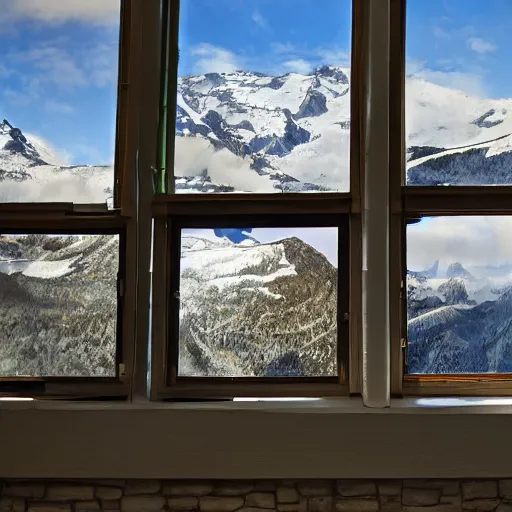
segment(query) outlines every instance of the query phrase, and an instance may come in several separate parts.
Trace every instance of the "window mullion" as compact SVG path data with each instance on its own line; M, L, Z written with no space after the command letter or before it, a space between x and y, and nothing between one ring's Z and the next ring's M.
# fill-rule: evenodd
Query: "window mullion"
M373 407L385 407L390 405L390 371L389 292L389 94L390 0L382 0L378 2L370 0L368 6L366 53L367 70L366 77L366 98L364 98L366 109L364 206L363 211L363 399L366 406Z

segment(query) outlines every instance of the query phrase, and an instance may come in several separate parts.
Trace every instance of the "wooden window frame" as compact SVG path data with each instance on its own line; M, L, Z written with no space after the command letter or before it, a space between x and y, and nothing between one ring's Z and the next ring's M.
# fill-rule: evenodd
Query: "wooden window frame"
M34 397L40 399L126 399L131 397L134 366L135 329L136 322L137 260L138 235L136 158L138 141L136 82L140 80L140 56L137 52L141 29L141 14L143 10L141 0L122 0L120 15L119 60L115 159L114 168L114 208L108 209L107 204L47 203L0 203L0 230L12 233L70 233L119 233L122 241L120 245L120 271L122 278L118 292L117 362L116 377L43 377L27 378L10 377L0 379L0 397Z
M391 22L390 93L390 246L390 271L391 381L391 393L395 396L447 396L469 395L476 396L512 395L512 374L455 374L407 375L405 369L407 354L406 254L406 219L412 218L443 216L512 215L512 186L405 186L405 166L406 143L405 124L406 0L391 0Z
M236 396L331 396L359 394L361 390L362 245L361 211L364 127L362 101L364 94L363 40L365 8L365 0L352 0L351 105L350 192L344 193L198 194L173 194L174 137L167 137L166 160L168 194L155 195L153 202L153 244L151 385L150 396L152 400L186 398L232 398ZM323 380L312 378L291 379L243 378L238 379L174 377L168 355L178 346L178 340L171 338L168 327L172 310L169 288L171 263L171 252L176 257L175 243L169 235L173 220L186 218L189 223L195 216L228 217L235 219L237 215L247 216L255 222L286 217L288 222L297 227L307 225L307 215L329 215L333 218L347 218L349 242L344 254L339 253L340 268L345 259L349 287L348 321L338 321L338 333L346 331L347 343L345 347L338 345L338 354L344 354L350 374ZM177 75L179 0L168 0L164 40L169 47L167 98L175 98L177 93ZM175 100L167 105L165 130L160 126L160 133L174 134L176 118ZM339 312L344 304L338 304ZM264 225L270 227L277 222ZM163 60L162 69L167 64Z

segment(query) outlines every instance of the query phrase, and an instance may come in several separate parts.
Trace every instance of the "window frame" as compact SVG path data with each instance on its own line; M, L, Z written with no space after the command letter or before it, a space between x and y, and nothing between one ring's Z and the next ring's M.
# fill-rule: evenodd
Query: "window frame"
M152 291L151 376L151 400L213 397L228 398L238 396L332 396L361 392L361 379L362 256L361 211L363 155L363 111L362 102L364 95L363 31L364 0L352 0L351 69L350 85L351 93L350 192L335 193L205 194L174 194L174 136L166 138L166 161L168 194L155 194L152 207L154 228ZM338 324L338 330L348 330L348 347L338 346L338 354L347 349L349 374L342 382L321 384L310 378L287 384L280 379L276 382L248 382L245 377L234 383L219 382L218 378L204 379L198 384L182 384L168 382L169 368L167 355L179 341L169 337L168 329L169 293L166 285L170 270L171 251L170 247L169 224L178 216L210 215L219 216L228 212L231 216L240 213L257 218L285 215L297 218L297 228L309 214L349 215L349 248L345 255L339 254L339 260L348 259L347 273L349 282L348 324ZM160 133L174 134L176 121L177 69L178 52L179 0L164 0L168 16L164 21L164 41L169 49L169 59L162 62L163 71L167 62L169 71L166 94L168 98L165 129L160 125ZM166 82L162 77L161 83L164 87Z
M58 377L24 378L10 377L1 379L0 397L36 397L40 399L126 399L131 396L134 365L135 326L136 297L138 268L136 251L138 243L136 158L138 141L137 82L141 78L137 56L138 40L140 36L142 3L138 0L121 0L116 121L116 142L114 162L114 208L109 210L105 204L55 203L0 203L0 226L12 232L24 233L85 232L89 233L114 231L119 233L123 241L120 245L120 271L123 275L118 292L118 335L116 352L123 355L116 369L116 377Z
M406 374L407 353L406 252L406 219L412 218L443 216L512 215L512 186L477 186L455 185L441 187L431 186L406 186L406 169L405 161L406 147L405 116L406 60L406 0L391 0L391 25L395 29L391 32L390 79L390 198L390 288L391 362L391 393L395 396L456 396L460 395L487 396L512 394L512 373L466 374Z

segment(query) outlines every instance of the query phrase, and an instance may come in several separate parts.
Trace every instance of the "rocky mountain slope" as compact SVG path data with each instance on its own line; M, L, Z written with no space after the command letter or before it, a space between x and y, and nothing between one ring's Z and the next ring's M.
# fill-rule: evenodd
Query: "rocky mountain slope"
M65 236L51 237L40 235L22 236L0 236L0 376L115 376L117 304L118 240L117 235L91 236Z
M248 240L238 244L229 243L225 238L217 244L198 238L187 238L183 242L180 293L180 351L179 374L189 376L329 376L337 374L336 359L336 270L323 255L301 240L294 237L267 244L257 244Z

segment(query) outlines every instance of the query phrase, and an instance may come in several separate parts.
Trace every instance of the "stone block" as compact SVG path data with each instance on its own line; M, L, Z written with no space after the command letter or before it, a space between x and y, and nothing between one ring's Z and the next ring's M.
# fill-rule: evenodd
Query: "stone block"
M270 509L265 509L253 507L244 507L240 509L239 508L237 512L268 512L269 510ZM275 510L274 508L273 510Z
M7 497L18 497L36 499L40 499L44 497L45 489L45 484L24 482L22 483L6 483L3 495Z
M499 483L499 496L508 499L512 499L512 479L507 479L505 480L500 480Z
M305 480L297 482L297 486L300 494L306 497L314 497L331 496L333 491L333 486L331 481L327 480Z
M160 496L131 496L127 497L123 497L121 501L121 510L124 512L159 512L164 508L165 504L165 499Z
M79 500L90 501L94 501L94 487L89 485L68 485L65 484L61 485L51 485L47 487L45 499L52 501L75 501Z
M240 496L245 495L253 491L254 487L254 482L242 481L221 481L214 487L213 494L217 496Z
M365 498L336 498L336 510L340 512L379 512L379 504L377 499Z
M245 501L245 507L252 507L268 509L274 509L276 504L275 501L275 495L272 493L257 493L255 492L247 494Z
M168 509L172 511L181 511L196 510L198 507L199 498L195 497L174 497L167 500Z
M512 512L512 504L508 503L500 503L496 511L497 512Z
M124 492L124 496L144 495L155 494L159 492L161 487L161 484L159 480L128 480Z
M0 498L0 512L25 512L25 500L18 498Z
M278 503L298 503L300 498L298 491L293 487L277 487L277 497Z
M207 496L201 497L199 503L201 512L231 512L236 510L240 508L244 505L244 498L240 497L230 496L222 497Z
M402 508L402 505L400 496L384 496L380 495L380 512L400 512Z
M454 509L452 505L448 504L436 504L438 505L424 507L420 506L402 506L402 512L460 512L461 508Z
M295 503L291 504L291 503L278 504L278 511L281 512L308 512L308 499L306 498L301 498L299 503Z
M337 489L339 494L344 497L359 497L376 496L377 491L375 483L371 481L357 480L339 480L337 483Z
M121 509L120 502L119 500L102 500L101 505L102 510L116 511Z
M462 482L462 492L463 500L468 500L484 498L494 498L498 496L498 486L496 481L489 480L487 481L466 481Z
M72 512L71 504L61 503L31 503L28 507L27 512Z
M380 496L400 496L402 491L402 482L399 480L387 480L383 481L378 481L378 491Z
M441 493L440 489L430 489L426 488L422 489L404 488L402 495L402 504L406 506L430 506L438 504L440 499Z
M454 496L460 494L460 481L456 480L449 480L434 479L426 481L425 486L431 488L437 488L441 490L441 494L445 496Z
M121 498L122 494L122 489L114 487L96 487L95 494L96 498L104 500L117 500Z
M462 503L462 510L468 510L480 512L488 512L492 511L497 508L499 503L498 499L474 499L476 500L464 501Z
M266 480L258 480L260 481L256 481L254 487L254 491L265 492L275 492L276 488L277 487L275 482L274 481Z
M164 483L163 488L163 494L167 496L200 496L207 495L213 492L214 486L211 482L190 482L184 481L182 482L168 482Z
M332 512L333 506L333 499L332 495L327 497L316 497L308 499L308 512Z
M96 511L102 509L97 501L85 501L83 502L79 502L75 504L74 512L83 512Z

